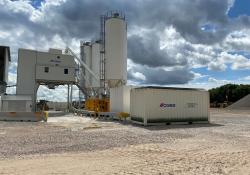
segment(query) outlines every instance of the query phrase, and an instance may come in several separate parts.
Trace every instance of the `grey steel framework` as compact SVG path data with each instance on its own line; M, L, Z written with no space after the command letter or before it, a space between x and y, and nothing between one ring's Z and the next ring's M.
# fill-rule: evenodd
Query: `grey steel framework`
M106 86L105 83L105 25L106 17L105 15L101 15L100 22L101 22L100 39L101 46L100 55L101 59L100 57L100 79L101 87L103 87L105 91Z

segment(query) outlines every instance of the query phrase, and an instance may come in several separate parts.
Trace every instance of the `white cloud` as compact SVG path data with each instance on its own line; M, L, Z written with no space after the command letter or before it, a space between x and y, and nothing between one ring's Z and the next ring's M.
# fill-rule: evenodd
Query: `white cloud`
M243 30L238 30L231 33L227 36L223 42L223 47L228 50L233 51L245 51L250 52L250 29L241 29Z
M250 30L240 25L237 29L231 29L228 23L235 24L235 22L227 18L226 13L232 6L235 0L229 0L213 1L209 0L203 1L198 0L191 4L185 0L175 1L161 1L162 5L157 4L153 1L122 1L123 2L110 0L109 2L100 0L93 1L83 0L84 1L48 0L44 1L38 9L34 8L29 0L12 1L6 0L0 0L0 4L4 7L0 9L1 20L0 33L0 39L1 45L7 45L11 46L12 56L13 61L10 66L10 84L15 83L17 52L18 48L26 48L40 50L48 50L48 48L56 48L63 49L69 45L74 51L79 52L79 41L82 39L90 39L94 36L99 34L99 15L105 12L110 8L115 8L124 7L128 17L128 37L138 36L143 39L139 45L137 38L134 43L134 47L137 54L132 58L136 64L128 59L128 70L133 79L128 81L139 84L145 82L160 84L183 83L188 86L193 86L189 83L195 83L208 76L193 72L191 68L199 68L203 67L213 71L225 71L228 65L232 70L246 69L250 69L250 61L245 56L229 53L243 50L250 53ZM200 30L200 26L207 23L218 24L228 29L231 33L225 32L219 30L211 33ZM50 99L57 98L61 98L60 93L64 95L65 91L61 86L55 91L51 91L45 88L41 88L44 93L39 91L40 97L46 96ZM209 78L209 86L218 85L228 81ZM214 7L222 11L216 11ZM147 13L150 9L153 13ZM131 2L133 3L133 8L131 8ZM196 7L207 7L202 9ZM144 50L138 49L144 47Z
M137 79L145 81L146 79L145 75L140 72L137 72L133 73L133 76Z
M2 39L6 38L10 36L10 33L6 31L0 31L0 39Z
M250 76L247 76L243 78L240 80L246 81L250 81Z
M10 86L14 86L12 87L8 87L6 90L7 94L16 94L16 86L15 88L16 82L16 80L17 76L16 78L16 73L9 72L8 77L8 85Z
M233 6L235 2L235 0L229 0L228 3L228 7L227 14L229 11Z
M194 73L187 68L185 67L178 68L171 70L165 69L165 67L151 67L144 65L142 65L135 63L131 60L129 60L128 63L128 79L133 82L133 84L139 83L142 85L163 85L180 84L184 84L194 79L195 76Z
M199 73L193 72L192 70L192 72L194 75L194 80L197 80L202 79L208 77L208 75L203 75Z
M216 62L212 62L208 64L208 70L219 71L225 71L227 67L224 63Z
M208 90L214 88L219 87L226 84L231 83L236 83L229 80L219 80L215 78L211 77L210 77L205 81L200 81L202 82L195 81L195 80L188 83L184 85L178 87L184 87L195 88L204 89Z
M17 1L1 0L0 3L1 4L5 6L5 8L6 8L11 11L15 13L20 13L20 12L27 15L31 15L34 10L34 6L33 8L32 5L29 4L29 1L22 0L18 1Z
M59 86L54 89L49 89L45 86L40 86L37 93L37 99L40 100L56 101L60 102L61 101L67 102L68 88L67 86ZM73 86L73 92L72 94L73 100L78 100L79 94L79 89L75 86Z
M225 63L230 63L231 65L231 69L236 70L246 69L250 69L250 60L244 56L242 55L235 54L231 54L224 52L222 52L219 56L218 60L220 61L218 62Z
M231 81L227 80L219 80L215 78L211 77L209 77L208 80L208 82L219 84L221 85L231 83Z

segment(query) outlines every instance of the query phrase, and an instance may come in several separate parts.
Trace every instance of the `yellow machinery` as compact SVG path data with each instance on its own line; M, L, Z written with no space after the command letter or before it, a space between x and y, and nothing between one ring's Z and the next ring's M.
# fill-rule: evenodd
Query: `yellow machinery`
M86 110L90 111L101 112L110 112L110 100L108 99L103 99L93 98L89 98L91 99L87 99L85 102L85 106Z
M129 114L124 112L120 112L119 114L118 112L118 118L121 120L126 120L130 115Z

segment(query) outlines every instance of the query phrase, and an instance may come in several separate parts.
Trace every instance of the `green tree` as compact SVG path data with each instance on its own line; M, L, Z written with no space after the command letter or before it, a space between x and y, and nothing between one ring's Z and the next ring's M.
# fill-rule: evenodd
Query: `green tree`
M209 90L210 96L210 102L212 103L216 102L218 103L222 103L226 101L233 102L235 102L239 100L245 96L249 94L250 94L250 85L244 85L228 84L220 87L211 89Z

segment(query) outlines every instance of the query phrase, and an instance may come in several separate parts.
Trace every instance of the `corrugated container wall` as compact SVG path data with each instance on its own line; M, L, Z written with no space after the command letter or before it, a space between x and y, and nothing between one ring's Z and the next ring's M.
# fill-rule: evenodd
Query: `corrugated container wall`
M131 102L130 109L131 119L134 121L139 122L145 125L149 124L160 123L183 122L209 122L209 93L204 90L181 89L175 88L163 89L151 88L138 88L136 89L132 89L130 94L131 98L130 100Z
M105 23L105 57L106 61L105 66L106 79L108 82L110 88L117 86L117 84L126 84L127 80L127 29L126 22L124 19L117 17L112 17L108 19L107 19Z
M119 86L121 87L111 88L110 91L110 108L111 112L121 112L130 113L130 91L132 88L132 86Z
M100 77L100 51L101 47L100 43L93 43L92 48L92 66L91 68L92 70L95 74L96 75L99 77ZM92 81L92 87L100 87L100 80L97 80L93 78L91 79Z

